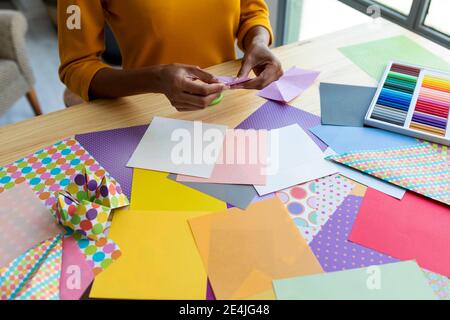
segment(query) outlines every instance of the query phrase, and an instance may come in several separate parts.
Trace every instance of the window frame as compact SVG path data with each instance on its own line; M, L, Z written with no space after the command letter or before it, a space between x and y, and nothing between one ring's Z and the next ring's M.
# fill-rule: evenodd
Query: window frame
M408 16L401 13L382 4L372 0L338 0L341 2L348 5L357 10L368 15L367 9L369 6L376 5L381 8L381 16L386 19L400 25L445 47L450 50L450 36L431 27L425 25L425 21L432 0L413 0L410 12Z

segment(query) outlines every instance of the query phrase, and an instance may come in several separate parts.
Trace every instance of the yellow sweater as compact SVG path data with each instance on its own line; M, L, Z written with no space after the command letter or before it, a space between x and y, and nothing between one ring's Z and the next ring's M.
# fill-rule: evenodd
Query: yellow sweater
M267 6L264 0L58 0L59 38L59 47L61 63L59 72L61 79L70 90L78 94L85 100L89 100L89 89L92 78L99 70L109 66L101 62L100 56L104 49L104 38L103 33L105 21L111 26L119 45L122 54L124 70L157 64L182 63L206 67L235 59L235 39L241 48L244 37L251 28L258 25L263 26L272 34ZM66 26L67 19L72 15L67 13L67 8L71 5L76 5L80 8L81 28L69 30Z

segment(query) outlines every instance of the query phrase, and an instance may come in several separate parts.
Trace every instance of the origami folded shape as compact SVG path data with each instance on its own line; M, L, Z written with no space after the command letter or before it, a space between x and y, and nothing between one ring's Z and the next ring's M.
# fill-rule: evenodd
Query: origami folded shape
M66 191L59 193L55 210L56 218L60 224L86 237L91 240L98 240L104 236L109 227L110 222L108 220L112 209L124 206L129 204L127 197L122 192L121 188L116 182L106 175L99 177L84 168L83 172L75 176L73 180L68 186Z
M216 76L216 79L225 84L231 86L243 83L248 81L251 80L251 79L247 77L237 78L239 77L225 76Z
M293 67L289 70L285 72L283 76L277 81L274 82L265 88L258 92L258 96L268 99L287 103L295 98L308 88L309 88L314 81L318 76L320 72Z

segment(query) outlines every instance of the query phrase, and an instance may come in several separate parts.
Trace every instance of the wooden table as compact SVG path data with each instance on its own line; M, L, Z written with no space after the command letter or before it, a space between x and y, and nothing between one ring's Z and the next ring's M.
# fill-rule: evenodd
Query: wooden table
M163 95L155 94L147 94L112 100L101 100L72 107L0 128L0 167L65 138L81 133L146 124L150 122L154 115L223 124L234 127L266 101L256 96L254 91L235 90L226 92L225 98L220 105L196 112L182 113L177 112ZM321 75L315 85L290 104L316 114L320 114L319 82L329 82L358 85L376 85L376 82L363 71L340 53L337 49L345 46L398 35L405 35L415 40L423 46L450 62L450 51L383 19L377 19L372 22L310 40L281 47L274 49L275 54L279 57L285 70L293 66L321 71ZM206 69L216 75L235 75L240 67L240 61L232 61Z

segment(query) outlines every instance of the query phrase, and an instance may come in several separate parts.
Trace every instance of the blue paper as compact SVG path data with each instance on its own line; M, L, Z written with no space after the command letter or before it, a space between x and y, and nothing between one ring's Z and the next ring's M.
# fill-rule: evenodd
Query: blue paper
M309 130L338 154L354 151L373 150L406 146L420 143L414 138L375 128L359 127L348 127L338 126L320 125Z

